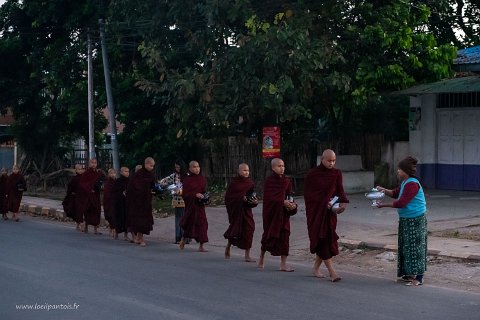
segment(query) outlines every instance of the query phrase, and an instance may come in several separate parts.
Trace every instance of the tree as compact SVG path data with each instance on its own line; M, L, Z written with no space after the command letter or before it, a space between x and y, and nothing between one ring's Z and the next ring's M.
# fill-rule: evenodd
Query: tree
M348 150L351 137L371 126L367 121L368 108L383 108L388 93L415 84L450 76L455 50L451 43L475 43L475 25L463 25L452 14L463 4L463 17L476 21L477 4L473 1L377 1L373 0L325 1L303 0L260 1L240 0L214 1L210 0L136 1L131 0L62 2L58 1L9 1L0 9L3 32L0 41L1 69L0 87L5 93L0 102L2 107L12 106L16 114L18 139L38 165L57 156L63 153L62 147L78 136L86 136L86 118L85 37L87 30L98 30L97 18L107 20L108 49L110 57L113 87L119 120L125 124L125 132L119 136L123 160L132 166L149 154L161 161L182 154L192 158L202 140L234 134L256 135L265 124L281 124L287 142L320 138L326 132L342 141L344 150ZM466 38L458 40L453 29L444 23L456 19L457 25L465 30ZM31 131L42 139L42 143L31 143ZM102 71L97 69L95 84L102 84ZM100 87L96 99L104 102L103 91ZM13 59L7 65L6 58Z
M86 104L86 84L85 35L86 28L101 8L96 2L32 1L21 1L9 0L0 8L1 24L0 56L2 75L0 89L4 94L0 99L0 108L12 108L15 119L13 129L17 140L25 155L22 165L24 170L30 170L46 184L46 180L61 172L63 165L62 160L72 140L81 136L85 136L87 119ZM105 121L99 121L98 125L105 125Z

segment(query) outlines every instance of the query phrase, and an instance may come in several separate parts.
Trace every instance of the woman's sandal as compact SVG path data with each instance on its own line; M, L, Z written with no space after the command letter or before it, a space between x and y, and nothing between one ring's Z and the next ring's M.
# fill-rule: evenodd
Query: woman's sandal
M423 281L420 281L416 279L413 280L413 281L405 283L406 286L419 286L423 284Z
M414 278L416 277L405 275L398 279L399 283L400 281L405 282L411 282L416 279Z

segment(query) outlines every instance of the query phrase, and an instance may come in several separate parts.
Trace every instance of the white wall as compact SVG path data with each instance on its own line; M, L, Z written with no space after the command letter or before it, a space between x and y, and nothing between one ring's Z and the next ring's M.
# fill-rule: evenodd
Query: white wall
M418 158L420 163L429 164L437 163L436 121L436 94L429 94L418 97L410 97L410 108L421 108L421 118L419 127L415 130L410 129L409 136L410 147L408 153Z
M421 152L420 163L437 163L437 138L436 126L437 122L436 117L436 95L432 94L421 96L422 104L421 108L422 112L421 135L422 146L421 144Z

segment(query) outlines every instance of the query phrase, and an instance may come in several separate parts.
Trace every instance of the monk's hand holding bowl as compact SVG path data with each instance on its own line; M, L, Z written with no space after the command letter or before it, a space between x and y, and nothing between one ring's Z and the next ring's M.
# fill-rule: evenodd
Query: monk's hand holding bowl
M337 204L336 204L332 207L332 211L337 214L340 214L346 210L346 203L339 203L337 207Z
M293 210L297 207L296 203L288 201L289 200L284 200L284 205L288 212L289 211Z

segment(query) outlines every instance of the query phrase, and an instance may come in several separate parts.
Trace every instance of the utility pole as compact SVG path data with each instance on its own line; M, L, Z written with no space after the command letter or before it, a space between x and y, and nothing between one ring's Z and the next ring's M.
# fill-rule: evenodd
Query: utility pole
M117 140L116 121L116 117L111 86L111 82L110 75L108 58L107 49L105 38L105 34L104 23L103 19L99 19L100 35L101 42L104 71L105 83L107 98L107 104L109 115L109 120L111 131L111 141L113 161L113 167L116 171L118 176L120 172L119 158Z
M91 40L89 32L87 36L88 60L88 118L88 129L89 133L88 146L88 153L89 159L95 158L94 137L94 118L93 95L93 84L92 61L92 47Z

